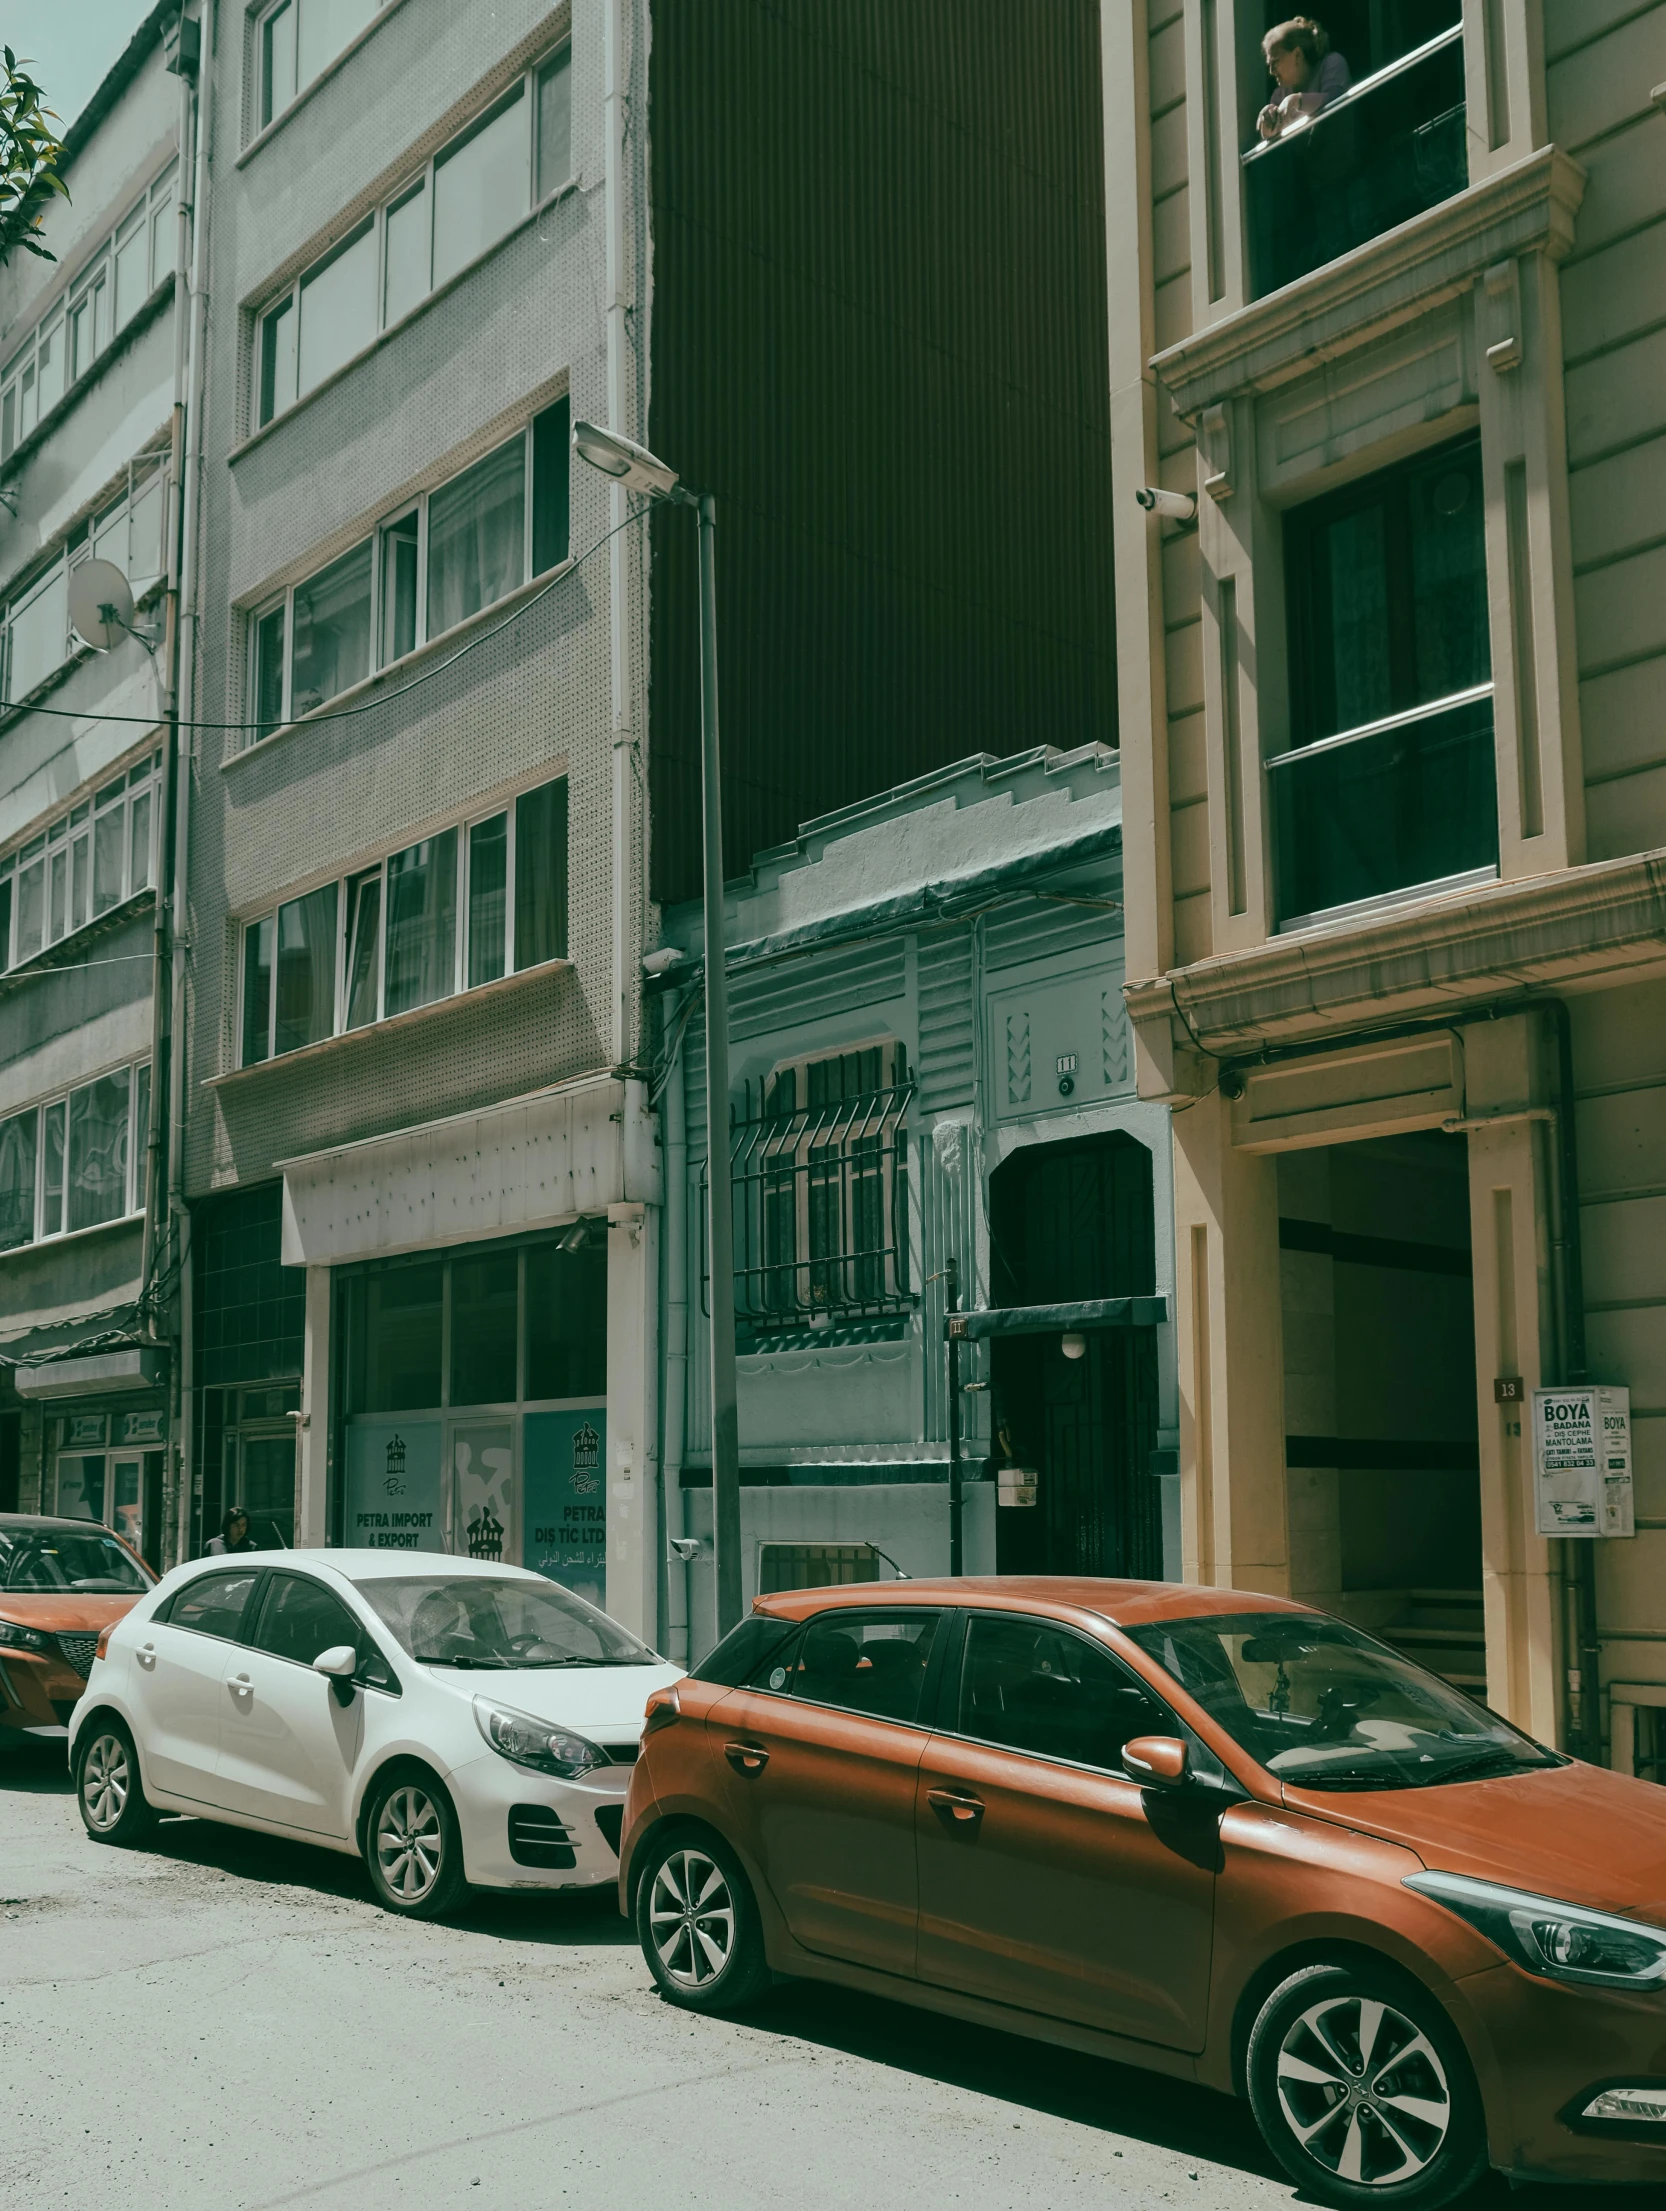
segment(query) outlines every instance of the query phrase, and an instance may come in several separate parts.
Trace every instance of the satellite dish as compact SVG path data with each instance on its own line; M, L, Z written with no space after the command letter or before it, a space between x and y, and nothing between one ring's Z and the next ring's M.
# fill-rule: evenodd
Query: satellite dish
M112 562L93 558L72 569L69 590L69 614L74 629L85 642L99 652L108 652L131 630L135 609L133 595L125 574Z

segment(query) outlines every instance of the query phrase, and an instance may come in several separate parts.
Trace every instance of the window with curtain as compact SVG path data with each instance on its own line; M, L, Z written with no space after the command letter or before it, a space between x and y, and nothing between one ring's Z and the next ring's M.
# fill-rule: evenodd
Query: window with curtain
M525 575L525 440L517 437L429 498L427 584L429 633L451 628L518 587Z
M128 1218L143 1208L150 1070L147 1061L116 1069L53 1099L0 1120L0 1251Z
M457 833L453 828L390 857L387 872L387 909L385 1011L390 1017L450 995L455 987L455 952Z
M277 920L273 1051L279 1055L325 1039L334 1032L335 954L337 935L337 887L334 883L279 908Z
M306 714L368 675L371 664L372 547L368 541L296 589L292 601L291 718Z

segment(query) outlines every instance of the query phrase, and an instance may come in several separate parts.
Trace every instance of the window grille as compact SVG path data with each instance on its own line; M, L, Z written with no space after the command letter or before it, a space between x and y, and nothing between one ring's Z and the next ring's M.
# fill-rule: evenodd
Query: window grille
M908 1246L907 1111L914 1092L901 1046L879 1045L782 1066L754 1090L747 1084L740 1113L731 1120L731 1171L735 1226L735 1292L737 1317L773 1328L883 1316L913 1307Z

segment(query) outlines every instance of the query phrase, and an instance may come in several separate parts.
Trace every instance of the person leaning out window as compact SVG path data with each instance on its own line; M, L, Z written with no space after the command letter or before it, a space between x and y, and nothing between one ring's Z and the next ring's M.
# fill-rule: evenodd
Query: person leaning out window
M1257 117L1259 134L1269 142L1319 113L1351 87L1351 72L1345 58L1331 47L1327 32L1310 17L1296 16L1270 29L1263 40L1263 52L1278 92Z

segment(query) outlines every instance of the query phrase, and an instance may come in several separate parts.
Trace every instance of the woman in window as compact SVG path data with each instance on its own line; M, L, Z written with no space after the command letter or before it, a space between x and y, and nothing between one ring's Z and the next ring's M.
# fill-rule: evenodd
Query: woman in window
M1267 31L1262 47L1279 95L1261 110L1257 127L1263 140L1275 140L1288 128L1314 117L1351 87L1351 72L1343 55L1332 50L1327 32L1311 18L1299 15Z

